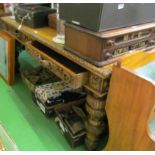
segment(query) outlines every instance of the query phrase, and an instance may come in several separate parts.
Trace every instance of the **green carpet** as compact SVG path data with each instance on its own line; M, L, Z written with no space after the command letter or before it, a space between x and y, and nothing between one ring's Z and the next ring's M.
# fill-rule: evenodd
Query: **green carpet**
M86 150L84 145L72 149L62 134L59 128L55 122L53 118L47 119L43 114L39 108L32 100L31 93L25 84L23 83L19 74L16 74L16 81L14 85L10 86L5 83L1 77L0 80L0 123L2 124L16 144L19 150L28 151L41 151L56 150L60 151L64 150L68 151L81 150ZM21 69L28 69L30 70L40 65L35 59L30 56L27 52L23 51L19 56L19 60ZM102 150L105 145L107 140L107 136L103 138L103 140L99 146L98 150Z
M84 150L84 146L77 147L74 149L72 149L63 136L60 131L60 130L57 125L54 121L54 118L50 119L47 119L43 114L39 108L34 104L32 100L31 93L21 80L20 75L16 75L16 82L12 87L8 86L0 77L0 121L14 141L19 149L20 150L40 150L38 151L47 150ZM34 59L24 52L23 51L20 55L20 59L21 67L33 68L30 66L36 67L38 64Z

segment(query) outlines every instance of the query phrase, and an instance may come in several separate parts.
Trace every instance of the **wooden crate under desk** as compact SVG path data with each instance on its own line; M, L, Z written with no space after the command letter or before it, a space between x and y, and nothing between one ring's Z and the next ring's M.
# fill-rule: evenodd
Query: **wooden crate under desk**
M34 41L26 45L26 50L35 58L45 67L47 68L60 78L70 84L74 88L79 88L87 82L88 78L88 72L83 68L77 65L69 60L58 54L42 44Z

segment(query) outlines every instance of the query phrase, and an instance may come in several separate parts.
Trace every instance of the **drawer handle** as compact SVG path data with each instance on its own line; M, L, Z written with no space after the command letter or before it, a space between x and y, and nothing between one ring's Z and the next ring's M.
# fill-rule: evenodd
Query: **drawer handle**
M50 66L50 61L46 60L42 60L44 59L40 60L40 63L45 67L50 68L51 64Z
M17 30L14 30L14 33L17 35L21 33Z
M65 81L69 82L71 79L70 75L69 75L65 73L63 73L63 77Z
M114 44L116 43L112 40L108 40L108 44L112 46L116 45Z

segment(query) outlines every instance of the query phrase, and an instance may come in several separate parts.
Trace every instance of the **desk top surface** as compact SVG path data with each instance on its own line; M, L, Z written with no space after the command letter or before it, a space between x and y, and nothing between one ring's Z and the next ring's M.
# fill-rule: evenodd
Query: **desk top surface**
M48 27L34 29L23 25L20 30L23 33L33 38L33 39L38 41L47 46L56 52L60 54L74 62L79 65L91 72L101 77L103 77L109 74L109 68L110 70L112 63L111 65L107 65L102 67L97 67L94 65L77 56L66 50L64 50L64 46L60 44L58 44L52 41L53 37L55 37L57 33L56 30L53 29ZM8 24L14 27L14 28L18 28L19 25L21 25L14 20L15 19L10 18L10 16L6 16L8 17L1 17L1 19L3 22Z

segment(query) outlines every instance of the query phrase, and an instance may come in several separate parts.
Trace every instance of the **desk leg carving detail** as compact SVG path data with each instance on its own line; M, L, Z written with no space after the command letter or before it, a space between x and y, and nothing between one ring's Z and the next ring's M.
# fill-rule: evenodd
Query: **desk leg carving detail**
M100 139L101 136L104 131L105 129L106 131L106 124L104 124L104 121L103 121L106 116L105 109L104 110L105 104L105 99L103 98L99 98L94 95L91 93L90 92L87 96L86 110L88 113L88 118L86 122L85 123L87 133L85 141L86 147L89 150L94 150L98 147Z

